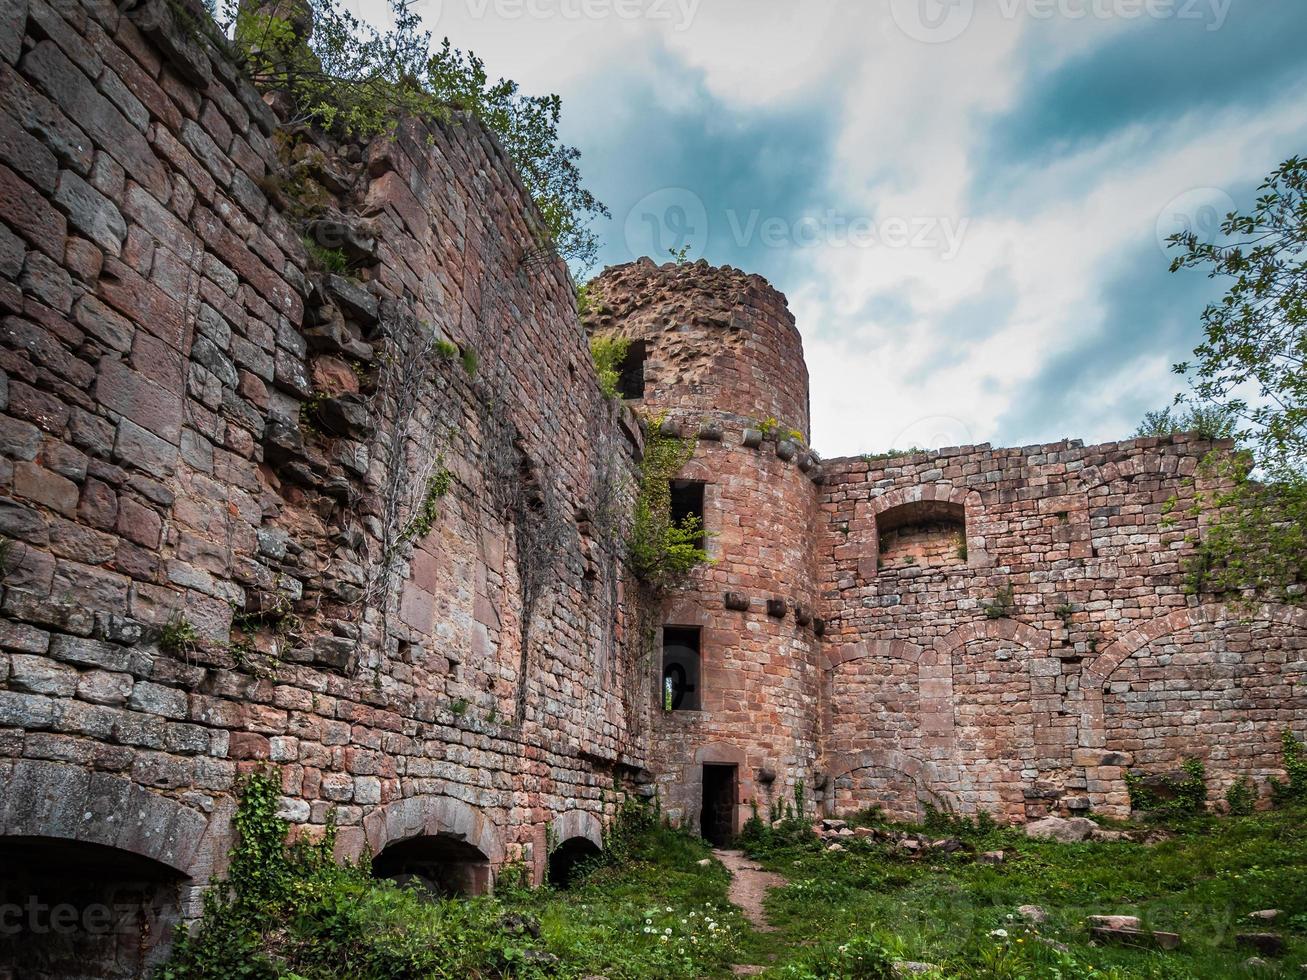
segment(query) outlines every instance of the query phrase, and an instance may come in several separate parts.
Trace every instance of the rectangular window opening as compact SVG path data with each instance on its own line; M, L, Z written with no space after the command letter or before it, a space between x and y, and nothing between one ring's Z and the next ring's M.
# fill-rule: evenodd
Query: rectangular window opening
M696 711L701 709L700 651L701 631L698 627L665 626L663 630L663 659L662 682L663 707L665 711Z
M647 356L647 342L642 340L632 340L627 349L626 355L618 368L619 374L617 389L623 399L640 399L644 397L645 387L644 367Z
M696 518L701 532L704 529L705 483L701 481L673 480L670 484L670 518L675 525L683 525L688 518ZM704 535L700 533L695 543L698 547L703 547Z

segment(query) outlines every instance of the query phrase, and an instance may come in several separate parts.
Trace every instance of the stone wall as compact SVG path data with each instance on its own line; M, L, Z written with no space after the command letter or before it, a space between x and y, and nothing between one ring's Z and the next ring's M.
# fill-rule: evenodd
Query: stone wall
M0 534L7 540L0 626L0 834L48 837L128 853L182 884L174 916L195 914L197 889L223 864L234 785L241 772L270 761L281 769L286 817L311 829L336 812L341 856L365 858L412 837L451 837L474 845L490 869L518 860L543 876L547 829L595 838L623 783L643 765L643 730L629 719L616 549L620 528L598 526L596 501L626 488L641 437L629 413L599 393L564 263L538 250L540 222L497 141L471 120L404 128L366 145L334 145L280 125L250 86L154 2L125 12L106 0L5 3L0 56ZM324 271L321 250L347 258L348 270Z
M820 621L816 613L814 530L819 515L813 483L814 459L799 440L787 439L785 430L797 430L807 439L808 381L801 341L784 297L759 277L702 263L656 266L648 259L608 270L591 285L593 311L585 322L594 335L624 337L645 343L645 394L633 403L681 435L696 440L694 456L678 476L705 483L704 521L711 565L697 570L685 587L662 603L660 623L702 630L700 710L662 711L656 695L651 720L651 760L665 811L695 829L701 824L704 764L735 766L734 822L737 829L756 806L762 815L781 810L802 783L812 799L812 777L821 751L815 706L819 692ZM659 638L655 643L650 682L656 694L662 675ZM776 431L762 438L769 419Z
M27 890L134 908L112 942L88 934L18 945L30 970L91 961L103 976L139 972L224 863L238 776L271 763L282 773L282 814L311 835L335 812L340 854L483 889L507 861L546 876L551 841L569 861L593 849L622 794L656 785L669 815L698 827L706 765L735 767L730 826L805 795L827 810L882 805L897 816L919 816L924 801L1021 820L1049 810L1125 809L1124 766L1163 772L1193 754L1209 764L1214 794L1237 777L1278 774L1278 731L1306 725L1307 612L1275 606L1243 611L1186 591L1182 566L1212 487L1198 463L1214 447L1181 437L1097 446L967 447L903 458L819 460L808 448L808 387L800 337L781 294L735 269L639 262L606 272L583 330L565 266L541 247L541 222L498 142L471 119L411 123L366 144L336 144L281 122L234 69L177 24L165 0L18 0L0 7L0 463L0 859L22 859ZM710 564L656 611L660 625L700 630L701 708L663 712L658 644L644 646L621 563L622 519L643 441L637 410L698 443L680 478L704 482ZM644 396L626 406L602 396L587 349L586 330L644 342Z
M1207 453L1227 448L1179 437L1085 447L1075 441L1009 450L971 447L893 459L827 461L821 498L827 526L820 573L829 624L825 646L826 748L837 810L879 804L897 816L919 816L924 802L1021 820L1051 810L1097 809L1121 816L1128 809L1123 766L1153 773L1174 770L1187 755L1207 762L1213 798L1238 777L1279 774L1279 732L1307 725L1307 699L1301 686L1307 613L1276 606L1245 612L1188 592L1182 564L1209 513L1194 505L1217 489L1199 464ZM886 524L898 538L930 538L933 523L946 509L965 522L965 544L943 566L927 547L880 555Z

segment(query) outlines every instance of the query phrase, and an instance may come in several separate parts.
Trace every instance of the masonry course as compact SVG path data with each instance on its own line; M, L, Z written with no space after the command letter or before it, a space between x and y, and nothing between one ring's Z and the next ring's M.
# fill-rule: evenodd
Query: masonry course
M0 853L34 889L59 887L21 843L38 837L109 869L86 886L109 905L130 894L154 915L149 930L106 949L32 944L24 964L58 974L88 955L105 975L131 975L162 955L172 926L196 916L205 886L224 869L238 777L270 763L281 772L283 815L310 836L335 820L340 858L369 860L409 840L456 841L468 848L460 881L479 890L508 862L546 878L551 847L582 836L594 844L625 795L658 796L671 817L697 829L705 814L705 766L733 774L711 817L736 830L755 807L773 814L798 795L824 813L876 805L913 817L928 803L1020 821L1050 812L1125 812L1125 768L1166 771L1191 754L1208 763L1214 795L1236 778L1278 774L1278 731L1306 723L1307 620L1299 609L1265 606L1246 614L1184 590L1183 561L1205 516L1189 508L1209 487L1198 462L1217 447L1182 437L1098 446L964 447L899 458L822 460L809 447L808 383L800 336L781 294L740 270L641 261L606 271L583 322L564 263L539 250L541 222L497 140L471 119L401 123L393 136L344 146L282 124L245 79L174 24L166 4L28 0L3 5L0 59L0 534L7 541L0 595ZM620 557L622 527L602 518L632 487L644 439L637 411L697 443L680 479L702 482L710 564L657 610L660 624L699 631L700 707L665 712L661 650L644 646ZM605 399L593 373L587 334L617 334L645 342L644 394L626 404ZM319 270L301 238L308 231L351 256L349 276ZM292 187L320 191L318 210L306 221Z

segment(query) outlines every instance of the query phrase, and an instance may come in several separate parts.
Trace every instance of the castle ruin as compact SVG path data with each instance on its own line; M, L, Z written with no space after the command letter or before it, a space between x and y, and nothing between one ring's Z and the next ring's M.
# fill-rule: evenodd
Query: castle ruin
M1186 589L1184 565L1215 486L1200 461L1227 448L1180 436L1095 446L958 447L894 458L819 459L809 448L808 382L799 333L783 297L761 279L729 268L636 262L603 273L583 324L565 265L541 246L541 221L496 139L471 120L402 124L393 137L338 147L281 123L245 78L179 25L165 0L11 0L0 7L0 517L0 904L59 903L115 909L127 928L0 936L0 960L54 975L132 976L159 956L174 925L197 916L206 885L224 870L239 775L270 764L281 773L282 815L308 836L335 820L339 859L369 861L378 875L418 874L451 892L482 893L504 865L522 864L537 883L603 845L603 828L626 796L656 797L667 816L717 841L801 798L809 815L880 806L895 817L918 818L926 805L1020 821L1050 812L1126 813L1125 771L1167 772L1192 755L1207 764L1214 796L1235 779L1279 774L1279 731L1307 724L1307 612L1280 605L1238 608ZM676 513L702 515L711 562L658 608L652 637L639 628L622 559L625 512L651 418L696 445L670 490ZM587 333L630 339L620 401L604 397L591 364ZM303 239L337 242L349 270L322 269Z

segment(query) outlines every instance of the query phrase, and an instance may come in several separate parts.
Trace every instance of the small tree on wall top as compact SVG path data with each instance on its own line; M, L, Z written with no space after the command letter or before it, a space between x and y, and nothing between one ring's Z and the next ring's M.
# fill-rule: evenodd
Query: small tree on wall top
M210 38L247 70L260 90L284 94L293 122L309 123L333 134L364 140L391 131L400 117L410 116L449 122L459 111L476 117L498 136L540 213L548 234L548 247L579 271L592 267L599 243L590 223L597 217L610 217L607 208L582 186L578 150L563 143L558 134L562 106L558 95L527 96L508 78L490 82L482 59L453 47L448 38L433 52L431 35L422 28L421 18L405 0L388 0L391 28L382 32L353 15L335 0L274 0L261 4L240 0L205 0L220 30Z
M1219 516L1205 534L1189 567L1189 585L1193 591L1228 593L1300 603L1307 580L1307 160L1294 157L1269 174L1250 214L1229 213L1221 226L1222 242L1202 242L1192 230L1173 235L1169 244L1180 251L1171 269L1205 268L1210 278L1229 279L1228 293L1203 311L1204 340L1194 351L1194 360L1176 365L1174 370L1188 379L1193 395L1176 398L1186 409L1151 414L1139 434L1159 434L1190 427L1204 435L1236 438L1252 451L1212 463L1233 487L1212 499Z

